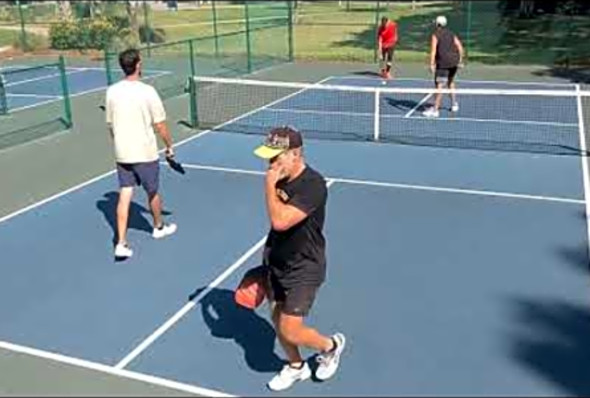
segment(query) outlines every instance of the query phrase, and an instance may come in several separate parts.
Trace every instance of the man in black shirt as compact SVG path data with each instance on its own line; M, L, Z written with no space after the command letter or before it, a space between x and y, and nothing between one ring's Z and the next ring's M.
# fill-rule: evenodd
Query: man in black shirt
M345 337L340 333L328 337L305 325L303 319L311 309L316 293L326 276L325 239L323 233L327 195L327 187L324 178L316 171L306 164L302 153L303 142L301 134L291 127L280 127L271 130L263 145L254 150L256 155L269 161L265 182L266 203L271 225L264 251L264 263L268 266L273 320L278 338L288 358L288 363L268 384L269 388L276 391L286 389L299 380L305 380L311 376L310 368L302 358L298 346L305 346L319 351L316 375L318 379L325 380L333 376L337 370L340 357L345 345Z
M445 82L447 88L454 90L456 85L454 81L458 68L462 63L464 53L462 44L458 37L446 27L447 23L446 17L442 16L438 16L435 21L436 27L434 32L431 37L430 68L432 73L434 73L436 89L440 90ZM442 98L441 92L437 92L434 107L426 110L423 114L427 117L438 117ZM453 90L450 94L452 99L451 111L456 112L460 109Z

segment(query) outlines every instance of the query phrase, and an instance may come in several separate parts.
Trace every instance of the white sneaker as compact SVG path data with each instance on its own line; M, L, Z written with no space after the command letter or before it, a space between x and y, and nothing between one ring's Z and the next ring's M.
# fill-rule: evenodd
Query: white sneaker
M311 371L306 361L304 363L301 369L294 368L287 364L282 368L280 372L273 377L267 384L268 388L274 391L281 391L290 388L295 382L299 381L303 381L311 377Z
M316 377L320 380L326 380L332 377L336 372L338 368L339 364L340 357L345 347L345 338L343 334L339 333L333 335L332 338L336 344L336 348L329 352L321 354L317 356L317 361L319 365L316 371Z
M423 115L427 117L431 117L435 118L439 117L439 111L434 109L435 108L430 108L423 112Z
M459 110L459 104L456 102L452 104L451 111L454 112L458 112Z
M133 252L131 248L125 243L118 243L115 248L115 257L120 258L128 258L132 256Z
M160 228L154 228L152 234L153 238L158 239L160 239L173 234L175 233L177 229L177 225L173 223L169 224L164 223Z

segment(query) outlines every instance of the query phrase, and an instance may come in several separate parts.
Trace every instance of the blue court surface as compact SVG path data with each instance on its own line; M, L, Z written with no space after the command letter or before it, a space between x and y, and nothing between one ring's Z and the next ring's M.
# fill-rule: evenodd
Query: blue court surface
M12 112L35 107L63 99L63 90L59 71L57 67L49 67L34 69L25 65L19 65L19 67L2 69L7 71L25 69L16 73L12 72L4 75L8 111ZM105 69L96 67L66 67L66 74L70 96L76 96L106 89L107 85ZM156 77L170 72L165 71L145 71L146 78Z
M590 284L588 278L588 231L585 216L584 173L581 156L572 156L307 139L306 160L330 181L326 226L328 274L307 322L325 333L343 332L348 340L338 373L328 382L302 381L286 393L293 395L581 395L589 393ZM162 190L166 209L179 227L177 234L160 242L150 238L151 220L143 192L137 191L131 211L129 239L135 251L133 259L116 263L112 256L118 181L112 173L16 215L0 220L0 246L4 265L0 288L0 340L235 395L285 395L269 392L264 385L280 367L284 355L275 338L266 304L254 312L236 307L232 293L244 272L261 261L260 250L269 227L264 202L264 163L251 153L262 137L227 133L221 128L182 142L176 153L188 172L183 176L162 168ZM574 97L551 115L543 103L504 112L462 99L458 117L469 119L465 132L477 133L477 127L501 131L505 121L518 122L525 133L552 123L552 133L579 135ZM296 111L313 100L302 93L272 106ZM381 84L377 79L350 77L329 79L327 83L361 85ZM305 134L306 120L300 112L283 112ZM403 123L423 123L420 111ZM400 81L399 85L428 85L429 81ZM322 123L343 121L333 115L318 120ZM409 112L407 108L391 111L392 116ZM329 111L330 102L322 102L320 110ZM443 126L447 120L429 121ZM479 88L491 84L471 83Z

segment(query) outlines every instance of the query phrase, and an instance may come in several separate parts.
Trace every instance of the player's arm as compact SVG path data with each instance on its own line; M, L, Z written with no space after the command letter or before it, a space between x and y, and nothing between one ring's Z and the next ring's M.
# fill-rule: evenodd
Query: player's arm
M265 188L267 209L271 224L273 230L280 231L284 231L304 220L308 214L299 208L289 204L283 203L279 198L276 191L276 184L280 178L280 171L272 168L272 165L267 172Z
M172 144L173 146L172 138L166 122L166 113L162 102L159 96L155 90L153 90L149 103L150 112L153 120L153 124L158 134L163 141L166 147L166 155L169 156L173 155Z
M464 49L462 43L458 37L456 35L454 38L454 43L459 53L459 65L461 65L463 64L464 56Z
M382 30L380 26L377 30L377 47L379 54L382 50Z
M430 61L430 68L432 73L434 73L436 65L436 50L438 41L434 33L431 37Z
M276 192L276 183L280 177L280 171L272 169L272 165L266 176L266 188L265 186L267 208L272 228L277 231L285 231L296 225L302 221L321 204L326 193L326 187L322 183L322 186L315 189L310 189L291 198L290 203L283 203L279 198Z
M109 134L112 139L114 139L114 135L112 123L112 114L109 93L107 92L106 98L105 101L106 106L105 107L106 120L107 128Z

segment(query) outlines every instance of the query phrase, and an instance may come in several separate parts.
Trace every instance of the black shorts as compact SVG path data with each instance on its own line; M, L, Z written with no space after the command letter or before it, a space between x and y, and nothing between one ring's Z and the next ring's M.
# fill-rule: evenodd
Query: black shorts
M454 66L456 67L446 68L441 68L437 67L435 71L435 83L437 84L441 84L445 83L449 84L453 82L457 72L458 68L458 67Z
M383 48L382 49L381 54L382 60L389 62L393 62L394 48L392 45L391 47Z
M281 304L282 306L281 312L288 315L304 317L308 314L313 304L319 285L308 284L304 284L286 287L272 272L269 272L270 288L270 300Z
M117 173L120 187L132 187L141 185L150 196L154 195L158 192L159 182L159 164L157 160L152 162L138 163L117 163Z

